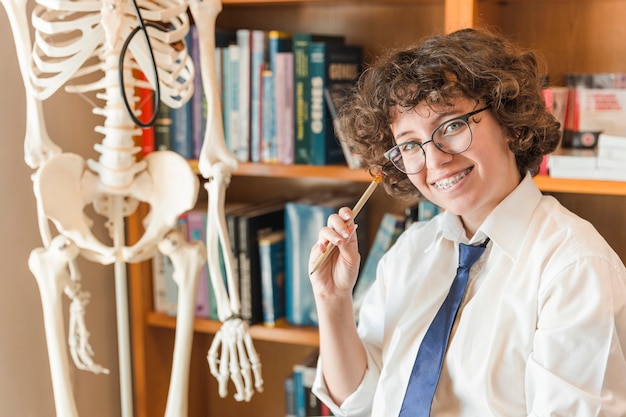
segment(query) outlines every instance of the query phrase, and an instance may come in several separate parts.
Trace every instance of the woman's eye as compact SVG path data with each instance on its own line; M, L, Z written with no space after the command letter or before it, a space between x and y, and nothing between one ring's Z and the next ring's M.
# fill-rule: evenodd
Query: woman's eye
M408 151L413 150L419 148L419 143L417 142L409 142L403 145L403 150Z
M454 120L456 121L452 121L444 126L443 125L442 131L443 135L449 135L453 134L458 133L458 131L463 129L466 125L462 120Z

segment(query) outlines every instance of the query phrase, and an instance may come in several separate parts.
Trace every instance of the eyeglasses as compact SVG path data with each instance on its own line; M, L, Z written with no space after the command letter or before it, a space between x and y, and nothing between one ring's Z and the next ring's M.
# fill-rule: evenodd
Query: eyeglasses
M453 155L462 153L468 149L472 142L472 132L469 125L469 121L470 117L491 108L487 106L479 109L443 122L434 129L431 135L431 139L425 142L421 143L417 141L410 141L399 144L390 149L384 153L384 157L393 163L394 166L405 174L416 174L422 171L426 164L426 155L424 150L424 146L432 141L437 148L444 153Z

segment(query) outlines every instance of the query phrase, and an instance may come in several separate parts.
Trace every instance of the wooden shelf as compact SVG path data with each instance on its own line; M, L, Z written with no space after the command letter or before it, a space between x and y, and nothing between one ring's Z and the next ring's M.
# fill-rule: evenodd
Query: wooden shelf
M535 182L542 191L549 192L580 194L613 195L626 196L626 182L614 181L589 180L560 178L555 178L543 175L535 176Z
M274 178L321 178L359 182L369 182L373 178L363 169L351 169L346 166L322 166L240 163L238 169L233 175ZM569 193L574 194L613 195L626 196L626 182L557 178L544 175L538 175L534 179L538 187L545 192ZM191 161L192 168L197 172L197 161Z
M323 4L343 5L378 4L404 4L427 3L432 3L437 1L435 0L223 0L222 2L224 6L238 5L255 6L287 5ZM443 4L444 0L438 0Z
M281 324L274 327L269 327L261 325L254 325L250 327L250 334L253 339L288 344L308 346L319 346L319 339L317 329L312 327L296 326L285 324ZM175 329L176 325L176 318L162 313L152 312L148 312L146 319L146 323L151 326L159 328ZM194 329L196 332L214 335L220 328L222 324L218 321L197 318L194 323Z

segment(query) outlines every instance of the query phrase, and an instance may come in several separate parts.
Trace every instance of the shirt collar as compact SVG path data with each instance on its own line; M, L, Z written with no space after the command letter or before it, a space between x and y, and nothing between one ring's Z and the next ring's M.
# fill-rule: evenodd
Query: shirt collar
M527 174L517 187L489 214L472 239L468 242L460 217L445 210L439 217L440 224L432 242L431 247L444 238L456 242L475 244L481 243L488 237L508 256L512 259L516 258L525 233L528 229L533 214L541 199L542 195L533 180L531 175Z

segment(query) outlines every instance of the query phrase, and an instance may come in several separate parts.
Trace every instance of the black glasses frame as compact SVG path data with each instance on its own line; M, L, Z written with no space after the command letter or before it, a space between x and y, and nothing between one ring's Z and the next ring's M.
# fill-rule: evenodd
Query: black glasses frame
M404 146L411 145L415 145L419 146L424 156L424 160L426 157L424 146L432 141L439 150L447 154L456 155L464 152L471 146L473 135L471 128L469 126L469 118L490 108L489 104L487 106L459 116L446 120L435 127L432 132L430 140L422 143L417 141L410 141L401 143L391 148L383 154L386 159L392 162L393 165L399 170L407 174L416 174L422 171L425 165L418 171L409 173L397 166L391 156L393 152ZM440 146L437 143L434 139L435 134L441 127L455 121L462 121L466 124L470 130L470 139L466 148L457 152L448 152Z

